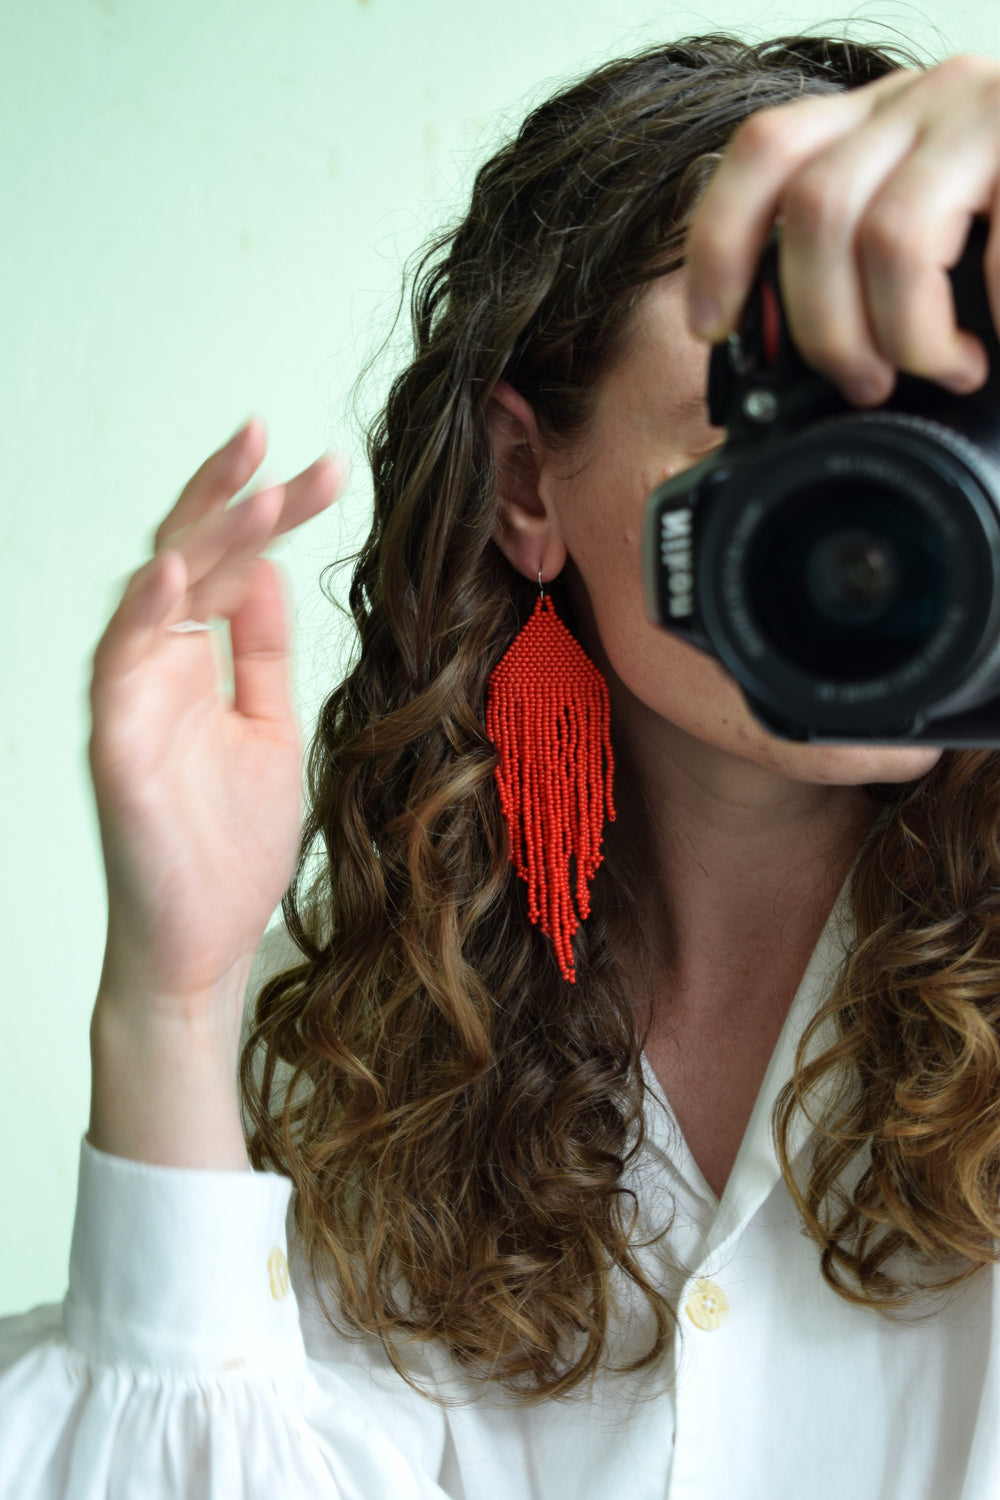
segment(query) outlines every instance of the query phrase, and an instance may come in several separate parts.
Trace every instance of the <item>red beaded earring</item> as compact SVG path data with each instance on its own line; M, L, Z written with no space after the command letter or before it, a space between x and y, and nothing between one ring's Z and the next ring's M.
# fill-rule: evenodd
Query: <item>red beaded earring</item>
M589 886L603 858L600 848L605 817L614 822L609 700L605 680L555 612L551 599L546 597L539 572L540 597L531 616L492 673L489 681L486 728L500 756L495 775L509 832L511 861L528 887L529 918L552 940L562 976L570 983L576 982L570 939L590 910ZM576 905L570 890L569 859L575 859Z

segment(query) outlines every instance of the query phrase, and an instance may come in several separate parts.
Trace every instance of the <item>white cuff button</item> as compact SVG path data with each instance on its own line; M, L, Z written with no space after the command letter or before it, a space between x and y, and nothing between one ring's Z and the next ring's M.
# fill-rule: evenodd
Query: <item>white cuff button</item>
M269 1284L271 1294L274 1300L279 1301L286 1296L289 1290L289 1278L287 1262L284 1252L278 1247L274 1247L268 1259Z

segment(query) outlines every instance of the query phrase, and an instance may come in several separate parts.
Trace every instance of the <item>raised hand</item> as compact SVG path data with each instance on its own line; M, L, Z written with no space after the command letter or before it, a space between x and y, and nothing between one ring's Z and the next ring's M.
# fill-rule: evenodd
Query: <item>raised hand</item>
M134 574L94 653L91 692L93 726L89 749L108 884L108 936L100 994L120 1011L145 1008L189 1021L221 998L237 1009L257 945L294 869L301 814L301 746L289 689L289 630L280 577L275 565L258 555L274 539L328 507L343 483L342 464L323 457L289 482L264 488L230 509L225 506L258 469L268 446L265 425L255 418L196 472L156 533L154 557ZM219 692L217 662L210 633L173 633L167 627L189 617L230 621L234 693L230 703Z

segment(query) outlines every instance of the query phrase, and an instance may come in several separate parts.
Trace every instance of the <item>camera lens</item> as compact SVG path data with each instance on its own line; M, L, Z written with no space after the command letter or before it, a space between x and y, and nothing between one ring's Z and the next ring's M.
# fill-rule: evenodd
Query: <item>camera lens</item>
M864 478L846 490L842 482L820 481L792 494L771 509L750 540L745 559L745 597L761 631L776 652L804 671L838 681L864 681L894 670L922 651L942 623L947 591L942 542L928 513L900 492Z
M869 625L884 616L895 600L900 572L898 551L887 536L855 529L841 531L820 539L809 554L806 565L806 584L818 610L831 620L854 626Z

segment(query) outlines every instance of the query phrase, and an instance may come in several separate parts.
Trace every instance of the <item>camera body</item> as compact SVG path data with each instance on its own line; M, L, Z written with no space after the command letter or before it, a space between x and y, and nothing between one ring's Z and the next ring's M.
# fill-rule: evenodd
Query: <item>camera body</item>
M1000 746L1000 345L992 321L982 268L988 225L975 220L959 265L950 271L958 323L981 339L991 362L987 385L971 395L956 397L933 382L900 373L892 397L876 409L859 411L797 353L785 324L778 281L778 230L774 230L736 332L711 352L707 397L712 423L726 429L726 442L702 462L664 482L648 497L643 544L644 586L650 619L719 660L739 683L751 711L772 734L786 739L817 742Z

